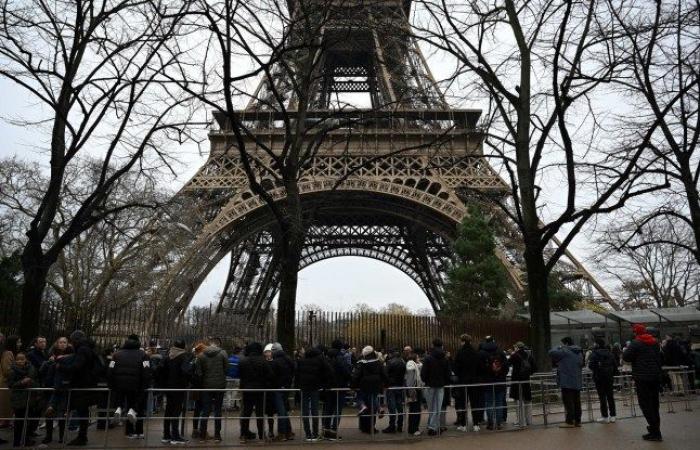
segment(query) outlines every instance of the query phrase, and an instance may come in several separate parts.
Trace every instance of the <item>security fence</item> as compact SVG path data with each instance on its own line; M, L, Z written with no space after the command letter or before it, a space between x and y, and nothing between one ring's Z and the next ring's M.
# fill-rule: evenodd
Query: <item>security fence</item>
M215 407L207 429L214 430L213 438L220 439L226 445L249 445L252 440L268 443L275 439L273 433L285 419L289 419L291 427L297 433L291 443L311 443L321 439L346 442L410 440L420 439L426 436L426 424L430 424L436 436L463 436L484 431L484 425L496 432L528 427L543 428L564 422L564 409L560 393L552 373L534 375L529 381L508 381L500 383L456 384L444 387L444 400L436 399L439 391L426 387L394 387L386 389L381 395L358 395L357 391L349 389L332 389L308 393L295 389L149 389L138 399L129 398L138 411L136 417L123 407L124 395L104 388L64 390L42 389L16 389L12 392L16 417L5 417L0 420L13 420L19 443L33 440L38 425L42 422L53 431L54 441L46 444L51 448L62 448L78 434L75 428L89 424L87 448L152 448L175 443L172 435L163 436L163 421L170 420L182 436L190 437L195 427L201 430L203 417L196 417L205 399L235 397L244 405L243 411L232 408L229 401L220 413ZM677 383L661 394L661 412L691 411L698 398L691 382L694 372L683 366L665 368L666 373ZM640 415L631 374L615 376L614 386L618 420ZM598 400L590 373L584 373L584 384L581 392L582 424L596 421ZM177 399L176 415L167 416L161 412L163 404ZM242 433L241 426L247 421L257 424L258 433ZM261 409L259 417L246 411L252 402ZM66 430L64 438L59 443L55 424ZM392 433L382 433L380 428L388 423L395 425ZM192 443L209 442L205 436L192 438ZM524 401L525 389L531 390L531 401ZM126 425L131 431L131 436L127 437L120 425ZM303 437L304 428L312 437L308 440ZM279 399L284 403L276 410L274 404ZM220 421L220 428L211 426L212 421ZM45 413L47 407L52 406L52 414ZM516 391L518 400L509 400ZM455 429L453 421L456 417L459 428ZM118 407L124 414L114 415ZM361 403L366 407L357 413ZM302 406L302 399L309 407Z

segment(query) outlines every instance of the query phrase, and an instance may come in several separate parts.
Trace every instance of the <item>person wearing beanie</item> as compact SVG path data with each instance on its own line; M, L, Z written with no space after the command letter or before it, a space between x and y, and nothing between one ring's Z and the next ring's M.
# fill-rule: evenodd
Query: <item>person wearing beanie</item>
M600 403L601 418L597 419L599 423L614 423L616 420L616 408L614 396L614 378L619 372L617 361L609 347L602 338L596 338L594 348L589 359L588 367L592 372L593 378Z
M149 387L152 375L149 358L145 351L141 349L140 342L137 335L130 335L125 341L120 350L114 353L108 368L108 384L115 394L115 404L120 405L115 412L115 416L121 416L122 405L127 412L128 421L125 428L126 435L131 439L143 439L144 435L143 428L143 417L146 404L146 391Z
M377 432L374 428L380 405L378 396L388 384L388 377L384 366L378 357L372 346L367 345L362 351L362 359L359 360L351 377L351 387L358 389L358 396L361 401L357 403L362 405L358 413L360 430L364 433L370 434Z
M632 376L635 383L639 405L648 424L648 433L643 435L643 439L651 441L662 441L662 436L660 430L659 395L661 387L663 361L658 341L655 337L648 333L643 324L634 324L632 328L635 337L623 353L623 360L630 363L632 367Z
M202 408L200 422L200 442L205 442L211 437L207 434L208 418L212 411L214 415L214 442L221 442L222 416L224 392L218 389L226 389L226 372L228 369L228 357L226 353L220 346L220 341L217 337L209 340L209 344L202 354L196 361L195 369L197 377L200 381L202 389L212 389L212 391L203 391L201 394L201 402Z
M323 428L323 438L329 440L339 440L338 431L344 405L346 398L346 392L339 389L348 389L352 370L351 362L347 355L343 350L344 345L342 341L337 339L332 342L331 347L327 352L326 356L332 370L333 375L330 387L339 390L333 390L329 389L324 392L324 399L323 418L322 422Z
M302 422L306 441L311 442L320 440L319 429L319 412L320 390L328 387L332 377L332 370L324 356L322 351L318 347L314 347L305 352L304 357L297 361L295 378L296 382L296 387L301 390L301 404Z
M471 384L480 383L480 359L479 354L472 345L472 337L466 333L460 336L461 345L455 357L454 370L460 384ZM457 395L455 397L455 407L457 410L457 423L459 431L466 431L467 419L467 414L466 407L468 398L471 410L473 425L473 431L480 431L479 424L484 420L484 412L482 408L483 395L480 387L470 387L465 394L464 389L458 389L454 391Z
M537 366L531 351L527 349L524 343L520 341L514 345L513 351L509 359L509 365L512 366L512 373L511 380L519 383L510 387L510 397L518 403L517 415L518 417L514 425L519 426L528 426L531 424L532 410L532 393L531 384L529 383L531 375L537 371Z
M239 363L240 386L243 390L242 399L243 406L241 414L240 425L240 429L241 433L240 440L242 444L255 439L256 435L250 431L249 426L251 416L255 410L257 430L257 436L260 440L264 439L264 406L265 394L261 391L244 391L247 389L269 389L273 384L274 373L270 365L263 355L263 345L257 342L252 342L245 347L244 356Z
M580 392L582 388L582 368L584 364L584 360L581 348L573 344L573 340L569 337L566 337L561 340L562 345L555 349L550 350L549 355L553 364L557 369L557 381L561 391L562 399L565 409L565 422L559 426L562 428L581 427L581 403Z
M157 386L167 389L184 389L188 387L190 383L192 362L193 355L189 352L185 350L185 343L182 339L177 339L170 348L167 356L161 364L158 374ZM166 401L166 405L164 415L164 426L162 442L173 444L185 444L187 441L180 435L179 428L179 418L182 414L185 400L185 391L168 391L165 393Z
M273 374L273 384L270 386L275 389L288 389L292 388L295 365L294 361L285 353L281 344L276 342L272 344L272 359L270 363ZM274 409L278 417L278 431L277 440L284 441L292 440L294 435L291 426L291 422L288 416L289 406L289 392L281 391L276 391L270 396L272 400Z

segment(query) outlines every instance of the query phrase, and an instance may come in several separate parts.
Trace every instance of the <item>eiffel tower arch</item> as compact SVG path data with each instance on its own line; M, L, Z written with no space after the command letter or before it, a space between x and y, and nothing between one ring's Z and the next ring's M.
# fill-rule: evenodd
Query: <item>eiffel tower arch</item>
M429 69L417 42L407 33L390 36L388 28L370 25L343 30L343 20L326 28L318 82L314 96L316 108L305 112L305 121L329 117L333 99L346 94L366 94L372 107L333 110L333 120L346 120L348 125L327 134L314 157L305 162L299 186L304 209L314 212L307 225L301 268L332 257L361 256L386 262L407 274L424 292L436 312L441 309L443 288L459 223L467 212L467 199L472 192L495 196L508 196L508 187L482 154L482 132L478 127L480 111L450 108ZM274 220L262 199L251 191L225 117L215 114L216 124L209 134L210 152L207 161L176 196L180 208L171 230L177 236L159 258L163 263L159 286L154 290L155 301L176 314L185 310L205 277L221 259L230 254L229 269L218 310L244 314L254 323L264 319L279 286L279 260L276 250ZM255 134L255 138L274 149L283 145L285 129L279 125L283 114L269 107L271 90L267 82L261 82L248 106L237 113ZM519 240L513 226L504 222L498 237L497 254L506 269L513 296L522 298L526 288ZM407 30L410 1L380 1L360 13ZM585 283L592 296L607 298L606 292L573 256L568 254L567 271L570 280ZM284 198L284 190L270 182L265 187L274 199ZM287 82L282 75L273 81L277 90L284 93Z

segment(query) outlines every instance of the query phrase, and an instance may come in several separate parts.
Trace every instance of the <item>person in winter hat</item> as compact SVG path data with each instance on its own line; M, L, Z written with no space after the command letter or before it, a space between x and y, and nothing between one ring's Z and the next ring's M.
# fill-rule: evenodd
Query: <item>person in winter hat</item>
M643 435L643 439L651 441L661 441L659 406L659 394L661 387L663 361L659 344L656 338L647 332L646 326L640 324L634 324L632 328L635 337L623 353L623 360L630 363L632 367L632 376L635 383L639 405L648 424L648 433Z
M159 371L159 375L158 385L166 389L184 389L189 386L192 373L192 361L193 355L185 349L185 343L182 339L177 339L170 348L167 356L161 364ZM162 442L174 444L185 444L187 441L180 436L179 427L179 418L183 411L185 399L185 391L168 391L166 394L166 402L163 437Z
M305 352L304 357L297 361L295 379L297 388L301 389L301 401L302 423L306 441L317 441L320 439L319 430L319 413L320 391L328 386L332 378L332 370L322 351L318 347L314 347Z
M362 359L359 360L352 374L351 381L351 386L355 388L359 389L359 394L363 399L365 408L359 414L360 430L365 433L372 433L373 431L379 409L379 401L378 396L388 384L388 377L384 366L377 354L371 346L366 346L362 351Z
M600 403L601 418L597 421L601 423L614 423L616 419L616 406L614 396L614 378L618 373L618 366L616 358L611 351L609 347L602 338L596 338L594 347L588 362L588 368L592 371L593 377Z
M130 334L125 341L120 350L114 353L108 368L108 385L114 391L117 405L122 405L127 412L128 421L125 428L126 435L131 439L140 439L144 438L143 429L143 416L146 400L146 390L149 388L152 374L148 355L141 348L138 336ZM115 416L120 416L122 411L121 406L115 411Z
M581 427L581 405L580 392L582 388L582 368L584 364L582 349L574 344L570 337L566 337L561 340L562 345L555 349L550 350L549 355L553 363L557 368L557 381L560 387L565 410L565 422L559 426L562 428Z
M264 439L264 393L260 391L244 391L247 389L268 389L273 383L274 374L270 364L263 356L263 346L257 342L252 342L245 347L244 356L239 365L240 385L243 390L242 400L243 406L240 422L241 426L241 434L240 439L242 444L255 439L256 435L249 430L250 418L255 410L257 429L259 439Z
M345 401L346 392L338 390L333 390L329 389L324 392L323 425L323 439L334 440L338 439L337 433ZM332 342L331 347L327 352L326 356L332 370L333 376L330 388L343 389L348 388L352 370L351 361L343 351L344 343L337 339Z
M441 431L440 424L440 416L442 409L444 394L444 387L450 383L450 370L441 339L435 339L429 354L424 360L421 370L421 378L427 388L424 392L426 396L428 411L428 435L436 435Z

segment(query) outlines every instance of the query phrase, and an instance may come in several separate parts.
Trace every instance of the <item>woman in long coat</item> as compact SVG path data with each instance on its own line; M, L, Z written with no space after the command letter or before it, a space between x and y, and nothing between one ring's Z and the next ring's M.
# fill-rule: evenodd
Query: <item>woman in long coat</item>
M10 422L13 414L10 402L10 392L8 388L8 380L12 372L12 366L14 362L15 356L21 347L21 340L18 336L14 335L7 338L1 352L0 361L0 424L5 428Z

